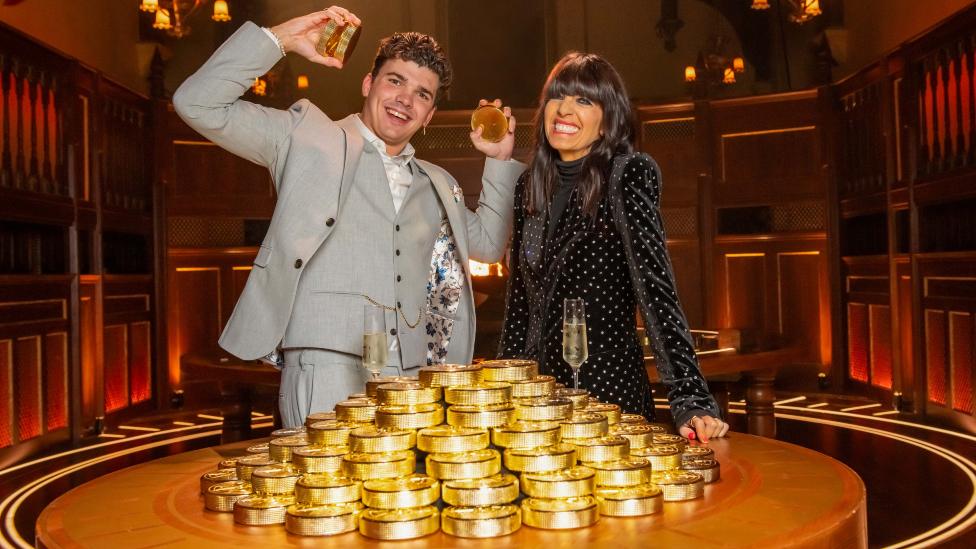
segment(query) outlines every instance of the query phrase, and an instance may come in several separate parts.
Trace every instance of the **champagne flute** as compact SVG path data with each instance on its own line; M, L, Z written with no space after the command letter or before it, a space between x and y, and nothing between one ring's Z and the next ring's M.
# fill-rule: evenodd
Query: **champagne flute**
M387 364L388 352L388 345L385 324L385 309L381 306L368 302L364 306L364 323L362 364L371 374L371 378L375 380L380 377L380 373Z
M563 358L571 367L573 371L573 377L574 389L579 389L579 370L583 362L587 361L588 355L587 338L584 300L580 298L566 298L564 302L563 347Z

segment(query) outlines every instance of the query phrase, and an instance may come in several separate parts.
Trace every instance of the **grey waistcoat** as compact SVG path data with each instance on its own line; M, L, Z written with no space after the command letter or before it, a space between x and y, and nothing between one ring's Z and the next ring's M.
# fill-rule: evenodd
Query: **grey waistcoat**
M408 368L425 364L427 344L425 315L432 249L445 212L427 176L415 162L411 163L413 181L399 211L395 212L387 178L379 153L370 144L366 144L343 206L344 215L338 216L328 246L322 246L313 254L299 279L294 306L282 341L285 348L312 347L360 355L362 350L364 306L368 299L397 310L387 310L386 327L389 337L398 337L403 365ZM401 365L401 357L391 353L389 365Z

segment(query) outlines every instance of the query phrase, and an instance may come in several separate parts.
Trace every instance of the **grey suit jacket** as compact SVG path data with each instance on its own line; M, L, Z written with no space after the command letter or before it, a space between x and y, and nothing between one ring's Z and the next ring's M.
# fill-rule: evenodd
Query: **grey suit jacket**
M241 359L256 359L271 353L281 340L290 318L298 282L303 266L320 247L328 245L333 226L345 215L356 215L342 210L344 191L351 184L365 143L350 118L336 123L307 100L300 100L286 110L267 108L240 99L257 76L262 76L282 57L276 44L258 27L249 21L230 37L199 70L181 85L173 97L174 108L186 123L214 143L235 154L269 169L277 192L277 201L269 228L243 292L218 343ZM458 184L445 170L426 162L420 163L431 180L444 207L466 267L468 257L485 262L496 262L502 257L511 233L514 186L524 164L487 159L478 211L472 212L466 208ZM472 315L459 321L468 323L463 341L451 341L448 359L457 362L470 362L474 343L474 307L470 276L465 269L467 279L462 297ZM329 318L322 318L323 328L328 329ZM359 276L352 265L351 276Z

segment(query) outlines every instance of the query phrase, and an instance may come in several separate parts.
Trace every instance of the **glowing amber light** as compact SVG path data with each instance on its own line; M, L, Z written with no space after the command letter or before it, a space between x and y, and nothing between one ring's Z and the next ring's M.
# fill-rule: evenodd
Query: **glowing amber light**
M215 0L212 18L214 21L221 22L226 22L231 20L228 5L226 0Z
M741 57L735 57L732 63L732 67L735 72L741 73L745 71L744 59Z
M299 75L297 78L297 88L302 89L307 89L309 86L309 80L307 75Z
M254 84L252 85L252 89L256 96L265 96L267 92L267 83L264 79L260 78L255 78Z
M472 277L486 277L491 276L504 277L503 267L500 263L488 264L483 263L472 260L469 260L469 271Z
M156 10L155 20L153 24L153 28L161 30L168 30L172 28L170 20L170 16L168 10L160 8Z
M143 0L139 8L141 11L148 12L155 12L158 7L158 0Z
M728 84L732 84L736 82L734 71L730 68L726 68L724 72L723 83Z
M751 9L756 10L764 10L770 7L768 0L753 0L751 7Z
M803 6L803 10L804 14L810 17L813 17L821 14L822 12L819 5L819 0L805 0Z
M694 66L685 66L685 82L693 82L697 79L696 69Z

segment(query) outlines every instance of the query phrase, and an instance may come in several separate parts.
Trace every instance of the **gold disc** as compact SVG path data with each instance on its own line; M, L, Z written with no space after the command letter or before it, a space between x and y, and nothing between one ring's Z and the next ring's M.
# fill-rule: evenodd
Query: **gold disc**
M218 483L238 480L237 476L236 469L225 469L227 468L205 473L200 477L200 488L201 494L205 494L208 488L213 485Z
M380 405L405 405L428 404L437 402L441 399L442 393L440 387L426 387L418 382L395 382L378 386L376 398Z
M593 462L612 461L624 459L628 457L630 453L629 440L621 436L611 435L606 436L581 439L563 439L564 443L571 444L576 447L578 460L584 462Z
M379 454L359 453L352 453L344 456L341 471L343 475L356 480L365 480L381 478L394 478L404 476L413 472L415 468L415 454L411 451L402 451Z
M649 460L654 471L673 470L680 468L681 464L681 449L677 446L659 445L649 446L650 447L632 449L630 453L631 457L641 457Z
M302 474L298 468L289 463L278 463L273 465L257 468L252 472L251 481L253 492L258 495L277 496L293 494L296 482Z
M584 466L576 466L563 470L540 473L523 473L521 479L521 489L527 496L541 498L567 498L591 495L594 489L595 475L594 469Z
M436 479L447 480L482 478L498 474L501 468L501 459L498 451L491 449L484 449L467 452L436 454L429 454L426 458L426 468L427 474Z
M269 453L270 445L268 441L263 443L256 444L247 447L245 451L249 454L265 454Z
M534 397L515 400L517 419L527 421L557 421L571 418L573 413L573 404L569 399L556 397Z
M648 422L644 416L637 414L621 413L620 424L648 424Z
M455 506L484 506L505 504L513 502L518 498L520 483L514 475L507 473L502 473L497 475L476 479L463 479L444 481L442 485L442 497L445 503Z
M413 474L405 477L392 479L376 479L364 481L362 491L362 502L370 508L389 509L396 509L418 507L435 504L440 496L440 482L430 476L418 474Z
M682 461L698 459L714 459L714 450L707 446L698 444L694 445L689 445L682 449Z
M280 438L293 436L300 435L304 435L306 431L305 425L300 427L292 428L284 428L275 430L271 434L271 439Z
M370 538L384 540L397 540L417 538L434 533L440 528L439 511L433 505L415 508L391 510L377 509L364 509L360 516L360 534Z
M379 386L391 383L404 382L416 382L419 380L413 377L397 376L384 376L377 378L368 380L366 383L366 393L368 397L375 397L378 393Z
M335 535L358 530L358 518L364 506L358 502L331 505L308 505L296 504L286 508L285 527L286 531L292 534L306 536L324 536Z
M689 444L689 440L679 435L665 433L657 433L652 436L653 445L676 446L683 452L685 447Z
M416 445L416 436L414 431L405 429L381 429L371 425L357 428L350 433L349 446L351 452L360 452L377 453L410 450Z
M560 427L558 423L545 421L517 421L510 425L493 428L491 432L492 443L496 446L503 448L530 448L555 445L560 441Z
M501 404L510 402L512 397L512 388L509 383L497 382L483 382L469 385L446 387L444 391L444 399L448 404L469 405L484 405Z
M630 448L640 448L649 446L653 444L652 438L655 433L654 427L648 424L628 423L620 423L610 426L609 433L613 435L621 436L627 439L630 443Z
M510 471L527 472L545 472L566 469L576 464L576 451L574 446L567 444L558 444L554 446L525 449L508 448L504 452L504 464Z
M340 402L335 405L336 416L338 420L360 422L370 422L374 421L378 405L373 399L354 399Z
M481 380L486 382L495 381L501 381L524 380L529 379L538 375L538 365L537 361L518 359L499 359L495 360L488 360L480 362L481 370Z
M649 483L651 478L652 468L650 461L644 458L632 458L634 457L615 461L601 462L588 462L584 464L596 470L595 482L596 486L617 487L624 487Z
M424 428L417 432L417 448L423 452L432 453L444 453L467 452L487 448L489 444L489 435L485 429L459 427L447 425L440 425L432 427Z
M510 380L509 382L512 386L512 398L519 398L542 397L554 396L555 388L555 377L546 375L540 375L524 380Z
M292 458L292 454L295 449L306 447L309 443L305 434L273 439L269 444L269 456L277 462L290 462Z
M476 131L478 127L482 127L482 138L489 142L495 143L501 141L508 132L508 122L502 110L492 105L482 105L473 111L471 119L471 125L472 131Z
M681 469L687 471L696 473L702 476L704 482L707 484L715 482L720 479L720 468L719 464L716 460L708 458L697 458L695 459L686 459L682 461Z
M529 526L544 529L570 529L591 526L599 520L598 504L595 498L590 495L577 498L556 499L528 498L523 500L521 504L523 523Z
M702 476L696 473L685 471L656 471L652 473L651 483L658 486L663 491L663 498L665 502L684 501L698 498L703 496L704 488L704 482Z
M480 406L455 404L448 407L447 414L447 423L454 426L478 428L486 429L511 424L515 419L515 407L511 404L497 404Z
M376 426L382 429L420 429L441 424L444 418L444 410L440 404L432 403L432 404L402 405L383 405L377 410L375 420Z
M305 474L295 484L295 496L298 503L310 505L328 505L360 501L362 482L351 478L326 474Z
M560 421L560 434L562 439L583 439L603 436L608 434L608 422L606 417L600 414L583 412L575 412L571 418Z
M642 484L630 487L601 487L596 489L595 494L601 515L606 516L623 517L642 516L660 512L662 508L663 496L662 490L653 484Z
M284 524L287 508L295 503L294 497L288 496L276 496L272 497L259 495L252 495L237 500L234 505L234 521L239 524L255 526L259 525Z
M430 387L448 387L462 385L471 385L477 383L480 378L481 366L476 364L469 365L455 364L439 364L419 368L419 380L422 385Z
M306 437L310 445L331 446L344 446L348 445L349 433L355 428L361 426L361 423L332 420L327 420L314 423L308 426Z
M236 466L238 458L226 458L220 461L217 466L218 470L223 469L234 469L236 472Z
M241 457L237 460L236 467L237 477L241 480L250 481L251 475L254 469L275 464L277 462L271 458L269 454L253 454Z
M598 413L607 417L608 423L611 425L619 423L621 415L621 410L619 405L606 403L598 403L590 402L584 410L593 413Z
M555 396L569 399L573 404L574 411L582 411L588 405L589 399L589 392L583 389L575 389L562 387L555 390Z
M337 473L341 470L342 457L350 451L348 446L308 446L293 451L292 458L292 464L304 473Z
M515 532L521 525L521 509L514 505L493 505L478 507L447 507L441 514L441 529L447 534L459 537L472 538L490 538L503 536Z
M225 512L232 512L234 509L234 504L237 500L251 495L252 489L250 482L238 480L219 483L209 486L204 496L205 508L212 511Z
M314 423L322 421L335 420L336 418L336 413L333 411L327 411L323 412L315 412L308 415L305 422L306 428Z

